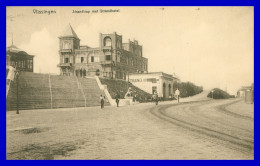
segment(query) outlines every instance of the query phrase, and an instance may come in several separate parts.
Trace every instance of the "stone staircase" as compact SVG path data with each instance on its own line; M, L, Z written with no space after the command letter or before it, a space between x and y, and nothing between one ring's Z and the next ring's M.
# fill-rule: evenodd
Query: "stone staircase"
M97 105L95 106L100 105L99 99L100 97L100 95L105 96L105 93L101 90L100 89L97 83L95 78L87 78L89 79L83 78L78 78L78 80L82 87L83 91L83 93L84 93L87 100L86 106ZM105 101L105 105L110 105L109 102ZM97 86L92 86L94 84Z
M104 91L100 90L96 81L94 78L78 78L74 76L62 76L45 74L41 74L26 72L22 72L19 77L19 84L18 88L19 94L19 109L23 110L34 109L41 109L64 108L80 107L91 106L96 106L100 105L99 98L100 94L104 95ZM17 105L17 86L17 82L12 80L7 98L7 110L15 110ZM110 105L107 102L106 105Z

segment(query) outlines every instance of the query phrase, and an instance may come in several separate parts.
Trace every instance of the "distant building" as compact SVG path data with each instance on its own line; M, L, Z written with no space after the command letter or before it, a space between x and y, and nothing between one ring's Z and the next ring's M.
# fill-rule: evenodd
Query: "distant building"
M152 73L140 74L130 74L129 77L129 82L130 82L137 87L147 92L147 93L154 94L156 91L158 95L158 96L166 99L172 97L174 94L173 88L174 86L174 82L178 82L179 80L177 77L172 75L161 72L150 72Z
M111 34L99 34L99 47L93 48L86 46L80 45L80 40L79 38L71 26L69 25L62 34L59 38L59 42L60 48L59 52L60 58L60 62L58 65L61 75L75 75L80 77L91 76L97 76L113 78L122 79L126 80L128 73L144 73L148 72L148 59L143 57L142 46L138 44L138 41L134 40L127 43L122 43L122 36L115 32Z
M254 103L254 85L252 82L251 86L242 86L237 92L237 97L239 98L243 98L246 103Z
M31 55L22 50L18 48L14 45L10 45L12 46L7 47L6 54L6 63L7 67L10 66L19 70L20 71L21 71L33 72L33 63L34 55Z

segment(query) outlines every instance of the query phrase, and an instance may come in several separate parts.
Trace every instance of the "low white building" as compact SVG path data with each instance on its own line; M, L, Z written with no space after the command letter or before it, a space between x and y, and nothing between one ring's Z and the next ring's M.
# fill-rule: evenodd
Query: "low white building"
M174 90L173 92L174 86L174 82L176 82L180 80L175 76L161 72L152 72L150 73L134 74L130 74L129 77L129 82L133 83L132 84L148 93L153 94L155 93L153 92L157 92L159 97L165 98L165 99L169 98L174 95Z

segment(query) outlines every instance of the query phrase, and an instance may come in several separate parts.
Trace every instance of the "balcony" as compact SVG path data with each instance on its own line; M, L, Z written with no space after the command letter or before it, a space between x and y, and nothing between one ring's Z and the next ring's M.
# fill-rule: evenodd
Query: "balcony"
M71 67L72 65L72 63L61 63L56 66L58 67Z
M104 52L107 52L112 50L112 46L104 46L103 49Z
M63 53L71 53L72 51L72 49L61 49L60 52Z
M100 64L103 65L110 65L112 61L100 61Z

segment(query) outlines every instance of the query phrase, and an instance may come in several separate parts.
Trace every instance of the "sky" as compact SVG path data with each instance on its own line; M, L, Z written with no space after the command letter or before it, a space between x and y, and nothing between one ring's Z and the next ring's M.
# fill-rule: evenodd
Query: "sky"
M143 56L148 58L148 72L154 72L161 71L170 74L174 73L184 82L189 81L205 89L218 88L225 90L234 95L241 86L247 86L254 82L254 7L7 7L7 46L11 45L13 40L13 44L30 54L35 55L34 64L34 72L41 73L54 73L59 74L59 70L57 66L59 59L58 49L59 45L59 37L69 23L81 40L81 45L87 45L91 47L99 47L99 33L111 33L116 32L123 37L123 42L130 40L138 40L138 43L143 46ZM45 13L43 14L35 13L36 10L56 11L51 14ZM113 12L101 13L100 9L111 10L117 10L120 12ZM89 13L73 13L73 10L77 11L82 10L91 12ZM92 13L93 10L98 10L98 13Z

